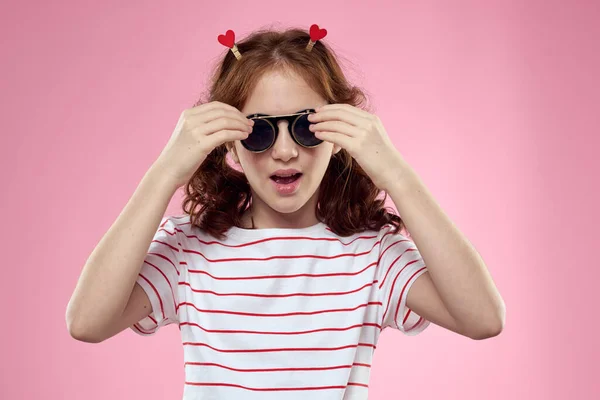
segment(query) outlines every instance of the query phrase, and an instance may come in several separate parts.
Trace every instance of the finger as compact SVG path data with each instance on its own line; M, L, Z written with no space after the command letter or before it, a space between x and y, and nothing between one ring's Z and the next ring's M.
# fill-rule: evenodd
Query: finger
M247 138L250 133L242 131L236 130L223 130L215 132L215 133L206 137L207 141L209 145L213 148L230 141L239 140L243 140Z
M315 136L319 139L338 145L343 148L351 152L353 151L353 139L346 135L340 133L328 131L319 131L315 132Z
M217 132L221 130L235 130L251 132L253 128L247 123L239 120L226 117L222 117L213 120L200 126L200 132L206 135L210 135Z
M219 118L230 118L238 120L248 125L252 125L254 124L251 120L247 118L240 112L236 110L234 111L229 109L223 108L217 108L200 114L196 114L187 118L190 120L199 123L207 123Z
M232 111L236 111L241 114L240 110L226 103L218 101L213 101L211 102L205 103L191 108L189 109L190 115L194 115L202 113L216 109L226 109Z
M328 131L340 133L352 137L359 137L361 133L361 129L355 126L342 121L327 121L309 125L309 129L314 132L321 131Z
M327 109L313 114L309 114L308 119L312 123L331 120L338 121L343 121L355 126L363 126L361 125L368 121L365 117L359 116L349 111L340 109L336 110L332 109Z
M331 104L327 104L318 108L317 114L323 111L328 110L344 110L360 117L368 118L372 115L365 111L353 106L348 104L338 103Z

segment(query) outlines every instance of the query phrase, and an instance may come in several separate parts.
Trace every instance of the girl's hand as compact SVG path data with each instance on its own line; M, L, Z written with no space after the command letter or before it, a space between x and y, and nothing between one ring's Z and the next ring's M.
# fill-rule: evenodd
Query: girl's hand
M245 117L237 108L221 102L213 101L183 111L179 119L170 139L153 166L159 168L162 172L167 173L175 180L177 187L185 185L213 149L222 144L230 141L246 139L252 130L254 122Z
M310 127L317 138L333 143L343 148L358 162L378 188L387 191L391 185L398 177L403 160L401 155L389 138L380 120L377 116L347 104L328 104L316 109L317 113L309 114L308 120L313 123Z

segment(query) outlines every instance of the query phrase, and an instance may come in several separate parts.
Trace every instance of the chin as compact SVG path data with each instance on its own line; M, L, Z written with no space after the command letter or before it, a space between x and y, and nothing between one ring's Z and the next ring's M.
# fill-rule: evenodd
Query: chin
M271 183L269 181L269 186L262 187L267 189L265 194L264 190L258 193L260 197L270 208L279 213L286 214L297 212L309 202L313 193L309 193L311 188L301 187L293 194L284 196L277 193L273 188Z
M293 196L285 197L280 197L276 195L269 195L269 198L265 201L273 210L283 214L293 213L299 210L307 203L308 199L300 193L298 193Z

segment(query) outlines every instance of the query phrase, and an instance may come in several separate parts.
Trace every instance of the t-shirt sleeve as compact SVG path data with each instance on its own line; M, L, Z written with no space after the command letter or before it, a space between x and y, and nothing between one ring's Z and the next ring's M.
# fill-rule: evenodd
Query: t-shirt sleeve
M180 271L179 259L181 250L178 238L175 221L168 217L163 217L150 245L142 267L136 281L143 289L148 296L153 310L149 315L130 327L135 332L141 335L146 336L155 334L160 327L179 322L178 309L179 300L178 291Z
M414 336L422 331L431 323L407 307L406 302L410 288L417 278L426 272L427 268L423 259L414 242L405 235L391 233L392 227L381 229L381 239L377 269L377 276L380 300L382 304L381 324L382 330L389 327L399 330L408 336Z

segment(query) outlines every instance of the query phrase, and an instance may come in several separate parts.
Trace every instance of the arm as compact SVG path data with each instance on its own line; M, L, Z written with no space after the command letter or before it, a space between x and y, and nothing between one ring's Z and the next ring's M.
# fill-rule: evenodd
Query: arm
M151 312L148 299L143 290L136 285L136 280L153 237L157 230L171 198L177 189L177 185L157 165L153 165L144 176L134 193L119 216L92 252L84 266L66 311L66 321L69 332L75 339L91 342L99 342L113 335L139 320Z
M493 282L485 263L471 244L446 215L417 175L400 156L396 165L397 178L387 191L394 202L414 242L427 266L428 271L416 280L408 294L407 307L433 323L474 339L484 339L499 334L503 328L505 317L505 304Z

